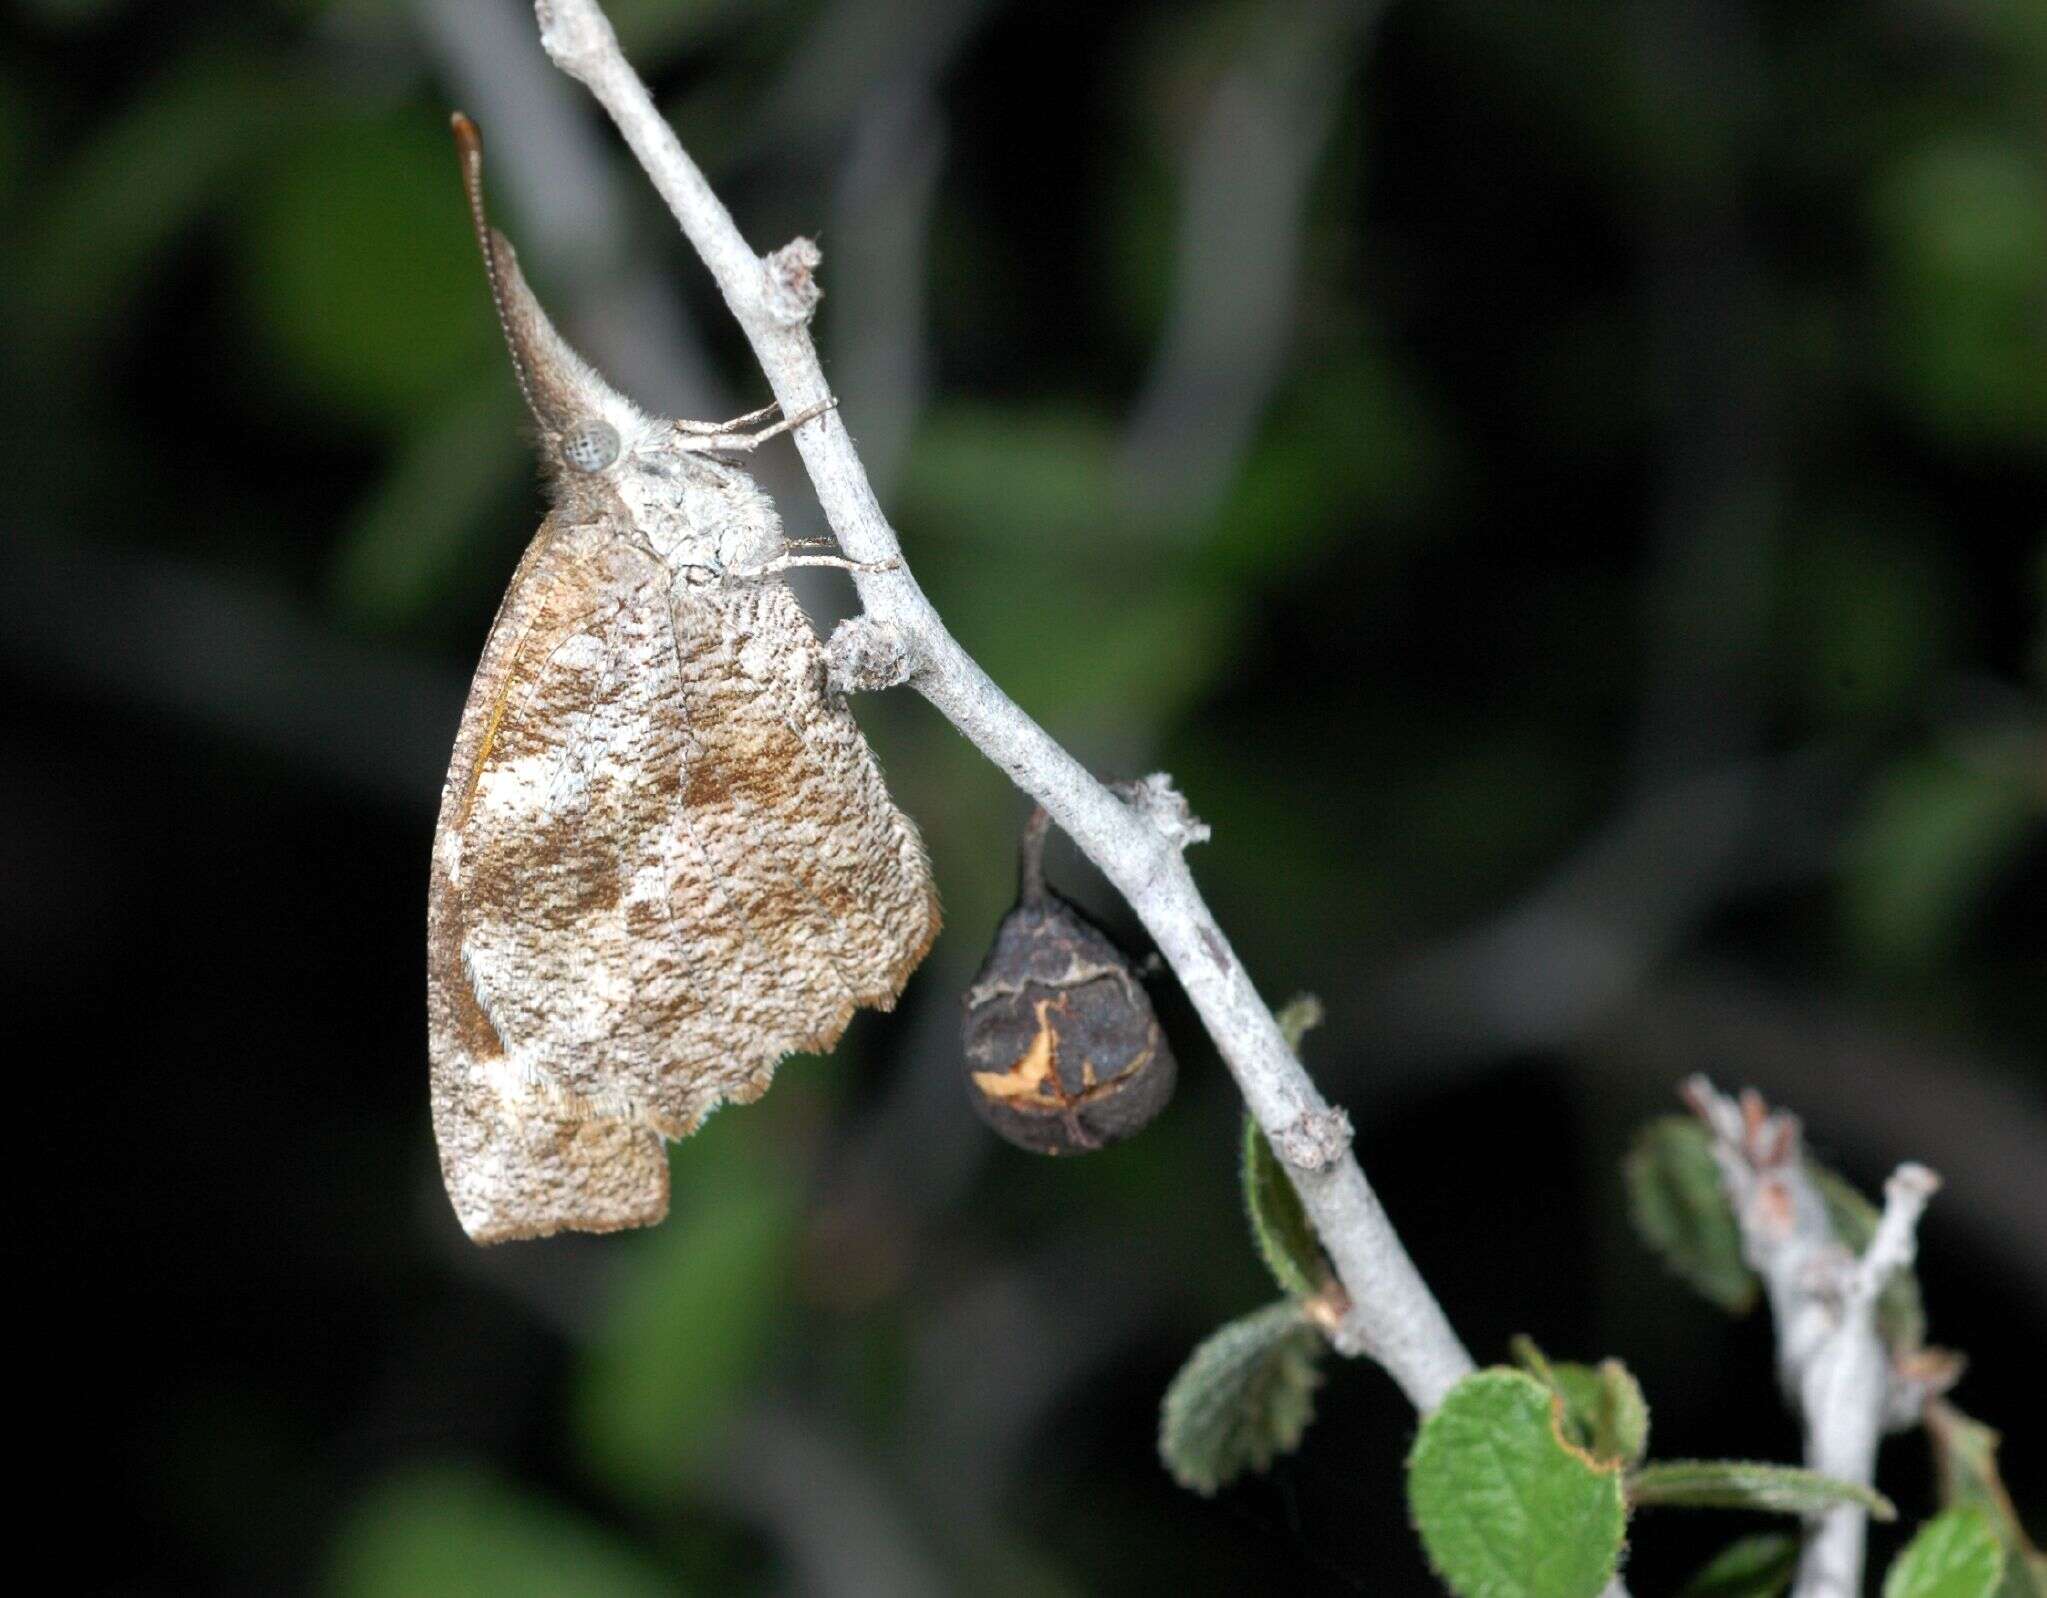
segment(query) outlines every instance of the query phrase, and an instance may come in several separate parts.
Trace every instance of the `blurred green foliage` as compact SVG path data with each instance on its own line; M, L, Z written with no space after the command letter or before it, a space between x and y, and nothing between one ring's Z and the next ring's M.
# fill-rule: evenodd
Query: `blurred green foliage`
M563 1598L650 1598L677 1593L673 1580L660 1567L625 1550L597 1525L500 1479L486 1465L450 1464L414 1467L381 1484L355 1505L337 1540L327 1590L337 1598Z
M1896 394L1919 422L1942 440L1966 448L2032 451L2047 428L2047 386L2040 374L2047 361L2047 329L2040 312L2047 301L2047 177L2036 155L1986 133L1975 137L1936 136L1902 154L1876 182L1872 203L1880 301L1877 308Z
M397 112L333 116L296 127L269 150L239 210L247 275L244 302L279 377L346 420L399 435L416 428L449 399L453 385L499 353L490 329L475 316L476 261L466 216L448 201L448 140L443 120L408 107Z
M574 1398L573 1420L590 1467L599 1478L629 1500L661 1508L684 1496L692 1469L735 1420L735 1410L773 1352L778 1329L788 1319L797 1214L792 1187L748 1135L742 1118L729 1112L692 1140L678 1176L682 1196L665 1225L631 1242L601 1331L584 1352Z
M1745 1314L1760 1298L1760 1282L1745 1259L1738 1221L1724 1191L1708 1133L1697 1121L1677 1115L1654 1119L1638 1131L1628 1152L1624 1172L1632 1221L1643 1242L1658 1255L1662 1265L1715 1305L1731 1314Z
M1799 1543L1797 1537L1782 1532L1746 1536L1729 1545L1692 1579L1683 1590L1679 1598L1777 1598L1789 1588L1797 1566Z
M1873 965L1914 965L1955 947L1971 912L2032 839L2047 808L2047 782L2020 762L2038 757L2016 749L2009 758L1966 758L1939 753L1898 761L1874 783L1864 814L1845 840L1844 910L1850 934Z
M1757 1451L1733 1426L1768 1393L1768 1350L1690 1319L1610 1216L1618 1145L1670 1088L1636 1056L1685 1032L1654 1013L1655 981L1710 975L1786 1006L1841 1007L1874 1036L1940 1040L1920 1102L1798 1102L1816 1136L1842 1116L1871 1167L1916 1153L1920 1122L1971 1154L1970 1105L2039 1099L2047 584L2047 9L1989 0L1863 8L1657 3L1619 13L1499 0L1398 7L1342 41L1328 116L1245 94L1284 31L1327 29L1343 7L629 0L612 9L670 114L757 245L812 231L826 248L820 340L855 437L886 418L908 441L885 498L919 579L991 674L1105 775L1170 768L1216 836L1192 861L1262 989L1329 996L1313 1058L1415 1254L1474 1348L1530 1325L1556 1346L1614 1347L1658 1394L1657 1437L1690 1454ZM99 1280L48 1298L162 1344L65 1382L127 1544L106 1554L110 1587L366 1593L784 1591L856 1554L895 1591L1433 1590L1399 1491L1407 1413L1371 1372L1331 1360L1313 1435L1212 1506L1178 1493L1154 1461L1156 1403L1186 1349L1265 1292L1231 1178L1241 1106L1169 983L1156 987L1185 1069L1179 1104L1131 1147L1052 1164L989 1145L955 1096L957 992L1012 891L1009 783L907 694L857 708L936 861L950 928L903 1005L675 1150L675 1215L650 1235L480 1255L457 1245L430 1167L418 994L423 860L455 696L540 503L444 134L457 102L492 136L492 206L557 318L735 411L761 395L720 305L610 132L537 56L524 16L459 37L410 0L23 1L0 12L0 395L12 432L0 652L24 729L0 780L0 853L23 1036L93 1017L112 1154L71 1251ZM1552 961L1413 1015L1413 970L1521 914L1657 786L1765 762L1823 774L1753 816L1739 848L1680 826L1522 940ZM1192 271L1284 300L1273 350L1193 379L1192 443L1209 447L1202 393L1252 400L1207 498L1165 515L1125 450ZM2040 1243L1966 1219L2037 1179L2037 1166L1950 1168L1928 1252L1943 1323L1993 1397L2031 1390ZM1186 261L1187 151L1225 114L1224 153L1307 140L1290 288L1252 271L1253 239ZM1684 1149L1639 1192L1709 1293L1736 1302L1754 1289ZM1646 991L1594 1042L1528 1021L1585 970L1639 969ZM805 1428L784 1499L731 1463L769 1406ZM1680 1535L1629 1560L1670 1591L1713 1550ZM1137 932L1085 867L1055 851L1053 877L1135 944ZM760 467L798 525L810 503L786 452ZM1257 160L1223 173L1218 217L1251 213ZM38 1192L73 1192L76 1152L52 1138ZM2006 1464L2037 1492L2039 1439L2017 1431ZM1693 1064L1732 1077L1773 1067L1763 1049ZM534 151L509 129L573 130Z

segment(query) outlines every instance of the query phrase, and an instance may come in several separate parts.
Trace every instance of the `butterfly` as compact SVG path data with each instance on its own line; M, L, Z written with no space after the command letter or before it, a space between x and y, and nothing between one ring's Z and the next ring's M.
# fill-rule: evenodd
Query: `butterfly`
M667 1213L667 1140L687 1137L718 1104L758 1099L785 1054L831 1048L858 1007L891 1008L941 923L928 860L915 826L892 802L872 752L828 676L825 650L780 573L793 565L849 563L792 552L770 499L731 458L812 417L769 422L775 407L721 425L648 418L602 380L557 334L483 207L481 136L459 113L453 121L465 190L516 378L534 421L552 506L514 574L482 652L450 759L432 852L427 966L432 1115L444 1179L461 1225L478 1242L650 1225Z

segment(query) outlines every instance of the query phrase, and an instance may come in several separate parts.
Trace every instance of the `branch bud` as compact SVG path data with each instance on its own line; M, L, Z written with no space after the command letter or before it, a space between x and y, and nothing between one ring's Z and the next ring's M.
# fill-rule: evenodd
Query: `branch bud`
M1169 774L1158 771L1136 780L1114 784L1113 790L1150 823L1173 848L1183 851L1189 846L1207 841L1211 835L1210 827L1193 814L1187 800L1175 787Z
M843 694L864 691L880 691L908 682L913 672L913 658L908 642L893 623L878 621L863 614L841 621L826 646L830 687Z
M809 321L824 293L814 274L822 261L821 251L813 240L800 236L764 258L763 304L768 315L779 324L789 327L800 326Z

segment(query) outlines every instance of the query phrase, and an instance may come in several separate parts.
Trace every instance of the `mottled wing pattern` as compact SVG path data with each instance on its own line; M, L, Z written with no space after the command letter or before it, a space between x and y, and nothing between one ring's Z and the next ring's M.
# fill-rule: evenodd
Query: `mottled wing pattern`
M894 807L851 714L825 687L821 647L779 579L671 592L669 573L649 555L598 528L549 522L520 570L485 653L445 789L431 914L435 1118L449 1187L466 1229L480 1240L648 1224L666 1211L666 1169L659 1136L684 1137L720 1102L758 1098L784 1053L829 1047L859 1005L889 1006L938 929L929 869L913 826Z
M690 761L681 814L703 848L738 920L769 957L771 972L807 991L797 1048L825 1048L838 1037L853 1006L889 1007L939 931L938 907L921 838L889 797L873 755L841 696L828 690L825 654L794 596L778 578L760 582L684 589L675 597L673 637L679 694L671 702L686 711ZM773 1002L734 986L743 1025L747 1002ZM849 1008L826 1022L827 996L835 992ZM769 1009L757 1017L761 1027L783 1026Z
M667 1207L667 1164L659 1135L631 1121L598 1113L537 1072L522 1039L506 1033L481 1002L469 978L465 945L470 928L501 913L474 882L465 847L479 773L527 685L531 666L617 601L588 536L550 519L535 538L511 583L481 658L451 759L436 833L429 899L429 1031L433 1120L445 1182L463 1227L480 1242L547 1234L573 1215L585 1230L616 1229L659 1221Z

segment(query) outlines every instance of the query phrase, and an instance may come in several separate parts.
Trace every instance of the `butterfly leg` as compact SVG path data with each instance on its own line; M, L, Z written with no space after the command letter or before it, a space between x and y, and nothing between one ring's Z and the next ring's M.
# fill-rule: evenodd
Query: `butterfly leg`
M895 559L879 562L862 562L850 560L842 556L822 555L801 555L786 551L760 566L740 572L732 572L732 576L747 580L755 579L797 567L827 567L858 573L882 573L900 569L901 561Z
M727 421L716 423L677 418L672 424L678 431L695 436L720 435L742 430L764 422L780 410L780 401L772 401L767 406Z
M710 452L751 452L767 440L794 429L838 406L835 396L792 417L787 417L752 432L734 431L688 432L682 442L683 448ZM749 416L721 426L730 429L755 418ZM773 406L755 416L761 416L772 412Z

